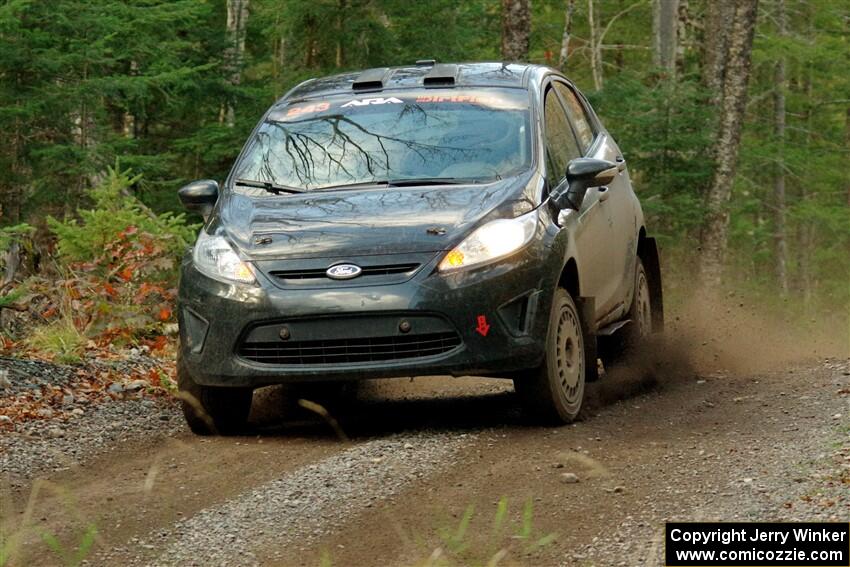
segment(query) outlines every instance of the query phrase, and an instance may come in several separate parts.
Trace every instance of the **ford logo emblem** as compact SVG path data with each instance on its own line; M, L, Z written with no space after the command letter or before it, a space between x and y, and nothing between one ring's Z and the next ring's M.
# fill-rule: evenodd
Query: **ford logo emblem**
M362 273L362 269L358 266L353 264L340 264L329 267L326 271L326 274L329 278L337 280L345 280L354 278L358 276Z

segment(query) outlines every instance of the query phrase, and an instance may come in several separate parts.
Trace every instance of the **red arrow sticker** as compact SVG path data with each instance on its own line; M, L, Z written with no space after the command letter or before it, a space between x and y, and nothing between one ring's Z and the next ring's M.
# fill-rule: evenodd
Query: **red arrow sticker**
M481 335L486 337L489 331L490 326L487 322L485 315L477 315L477 326L475 330Z

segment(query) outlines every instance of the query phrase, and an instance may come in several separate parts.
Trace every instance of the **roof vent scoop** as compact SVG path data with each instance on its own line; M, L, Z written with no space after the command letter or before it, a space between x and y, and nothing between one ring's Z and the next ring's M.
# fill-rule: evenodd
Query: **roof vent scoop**
M427 74L423 77L423 85L427 87L454 86L456 82L459 70L457 65L451 64L435 64Z
M365 91L382 90L384 86L384 81L391 69L387 68L375 68L366 70L359 74L352 84L352 89L356 91Z

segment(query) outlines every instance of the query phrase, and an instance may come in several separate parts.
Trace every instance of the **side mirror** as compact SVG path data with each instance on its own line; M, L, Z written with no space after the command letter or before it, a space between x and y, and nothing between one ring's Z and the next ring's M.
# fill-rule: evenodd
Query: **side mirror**
M178 190L178 194L181 202L187 210L197 212L203 216L205 220L209 217L218 198L219 190L219 186L217 182L213 180L200 180L189 183Z
M568 163L566 174L567 184L565 189L552 196L552 201L559 209L572 208L576 210L580 208L588 188L606 185L613 181L619 171L615 163L604 160L589 158L575 158Z

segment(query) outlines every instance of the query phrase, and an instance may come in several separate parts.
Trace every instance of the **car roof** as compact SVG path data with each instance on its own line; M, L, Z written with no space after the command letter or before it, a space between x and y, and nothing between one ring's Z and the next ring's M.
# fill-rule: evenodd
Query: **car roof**
M500 62L452 63L437 63L432 60L418 62L414 65L370 69L311 79L299 85L278 101L279 103L308 98L313 98L344 93L378 93L384 90L432 87L499 87L528 88L532 77L555 71L547 66Z

